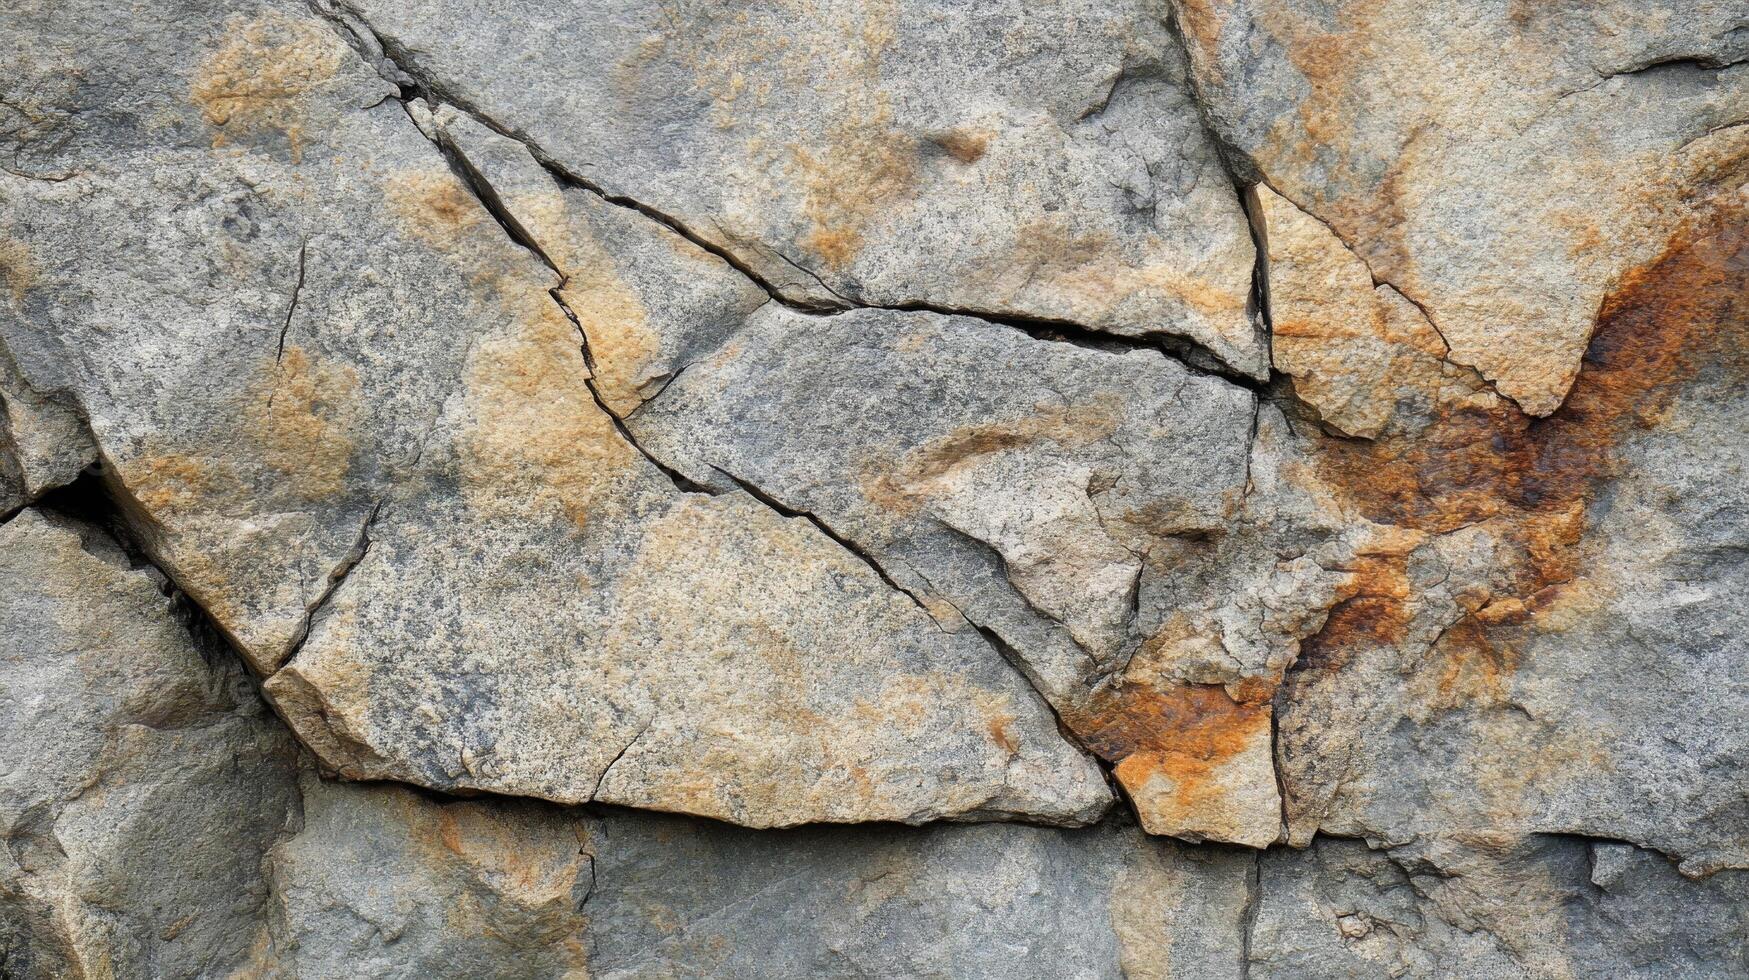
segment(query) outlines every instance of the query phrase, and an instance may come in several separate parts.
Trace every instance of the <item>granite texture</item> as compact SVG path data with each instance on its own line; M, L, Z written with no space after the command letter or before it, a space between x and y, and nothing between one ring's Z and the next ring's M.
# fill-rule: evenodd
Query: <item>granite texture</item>
M0 742L0 977L1728 977L1749 975L1749 560L1749 7L1738 0L1456 3L1156 0L1105 3L231 0L19 0L0 9Z

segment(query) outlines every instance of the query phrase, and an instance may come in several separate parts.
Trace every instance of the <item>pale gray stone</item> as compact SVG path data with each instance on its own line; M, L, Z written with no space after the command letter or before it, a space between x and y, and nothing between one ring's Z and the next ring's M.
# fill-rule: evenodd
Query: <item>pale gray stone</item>
M8 978L224 976L244 961L251 923L267 897L259 860L296 813L294 745L227 649L194 641L151 572L132 568L115 542L95 528L32 509L0 527L0 728L7 746L0 779L0 968Z
M966 5L932 0L759 4L593 2L575 5L426 0L418 3L340 2L363 36L384 41L391 56L429 88L530 139L568 173L672 217L792 298L817 305L924 305L1067 321L1132 337L1175 336L1194 340L1241 373L1262 377L1268 364L1249 299L1252 251L1242 212L1185 87L1183 53L1167 29L1164 9L1150 2Z

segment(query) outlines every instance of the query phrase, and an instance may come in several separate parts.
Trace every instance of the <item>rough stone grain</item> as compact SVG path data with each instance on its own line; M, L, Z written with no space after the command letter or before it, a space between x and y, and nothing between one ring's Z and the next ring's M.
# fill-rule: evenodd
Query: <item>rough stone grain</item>
M1619 0L1579 4L1487 0L1478 3L1340 2L1313 0L1175 0L1197 87L1216 131L1277 194L1327 223L1381 281L1421 308L1449 343L1453 362L1474 367L1533 416L1548 416L1573 384L1600 304L1629 270L1656 257L1677 227L1703 217L1719 194L1729 195L1749 173L1749 23L1736 0Z
M683 810L764 826L811 821L1019 816L1073 824L1098 818L1110 796L1094 763L1061 738L1045 705L978 635L951 636L828 536L740 494L715 499L681 492L624 437L597 401L628 408L669 359L729 329L756 300L723 266L654 223L584 196L545 253L567 269L561 278L518 243L475 193L329 23L297 8L248 12L172 5L142 10L140 28L163 27L141 60L119 66L73 46L76 9L23 10L17 19L72 65L152 76L133 112L162 111L149 126L73 142L54 158L81 173L58 182L18 178L17 238L30 253L60 257L32 281L4 334L35 390L67 392L89 423L112 491L130 512L148 550L265 674L270 697L324 762L349 776ZM623 348L627 296L610 285L622 266L650 292L656 275L684 274L700 283L696 298L659 312L655 362ZM586 363L579 322L602 351L600 388ZM468 133L451 146L463 155L480 141Z
M1168 31L1164 9L1148 2L966 5L931 1L642 4L611 0L564 6L425 0L339 4L421 84L527 137L566 172L671 217L790 297L813 304L921 305L1069 321L1127 336L1174 335L1196 341L1237 371L1262 377L1268 360L1250 303L1252 249L1238 201L1185 88L1183 53Z
M263 705L231 652L213 643L197 644L150 572L133 568L115 541L96 528L32 508L0 527L0 727L7 748L0 769L0 972L9 978L222 976L243 962L251 922L267 897L259 862L296 811L294 743Z

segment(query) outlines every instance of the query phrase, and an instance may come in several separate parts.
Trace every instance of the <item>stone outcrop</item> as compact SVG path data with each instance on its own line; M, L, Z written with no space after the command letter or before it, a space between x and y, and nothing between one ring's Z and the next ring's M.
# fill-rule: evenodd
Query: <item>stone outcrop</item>
M0 12L0 728L0 977L1731 976L1742 972L1749 879L1749 611L1749 403L1749 12L1740 3L1438 4L1215 0L1078 3L481 4L466 0L145 0L122 15L93 0L24 0Z

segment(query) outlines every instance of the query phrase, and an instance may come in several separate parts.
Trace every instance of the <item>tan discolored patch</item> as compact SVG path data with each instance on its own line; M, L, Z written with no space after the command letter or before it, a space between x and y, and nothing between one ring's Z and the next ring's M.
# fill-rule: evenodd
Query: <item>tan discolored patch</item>
M0 235L0 281L10 294L14 307L22 306L26 295L43 272L30 249L24 242Z
M1405 406L1442 400L1454 403L1469 385L1468 403L1485 408L1495 400L1478 378L1447 363L1444 343L1419 309L1388 286L1374 284L1369 269L1329 228L1268 188L1260 184L1250 191L1252 212L1267 258L1267 298L1272 324L1271 356L1276 368L1294 379L1294 394L1318 410L1323 420L1349 435L1374 438L1388 431L1410 431L1417 420L1397 420Z
M342 41L320 21L270 12L250 20L235 14L227 23L224 46L203 61L190 84L191 99L215 131L214 147L255 139L268 132L278 132L288 140L294 161L301 159L310 120L309 97L336 77L348 53Z
M861 482L865 496L879 506L905 515L916 511L938 482L991 456L1050 440L1065 449L1079 448L1109 437L1121 421L1121 405L1114 396L1102 396L1085 405L1039 404L1034 414L1020 418L962 427L914 449L895 463L869 465Z
M480 341L464 368L468 424L462 436L460 465L464 498L477 515L526 519L553 509L579 529L589 524L591 512L614 498L614 489L635 474L640 458L591 397L576 328L552 302L523 302L515 332ZM539 291L529 282L523 289Z
M512 206L514 213L525 217L539 241L558 244L552 257L566 277L559 291L567 307L577 319L587 341L595 388L610 411L624 418L642 404L644 387L650 380L650 368L661 353L662 337L651 325L646 305L620 274L617 260L597 239L586 216L556 214L548 210L553 204L564 207L557 195L521 196Z
M1122 303L1134 302L1138 296L1159 296L1197 314L1221 323L1242 321L1249 302L1249 282L1218 283L1184 268L1182 260L1135 263L1126 258L1128 252L1109 230L1082 231L1072 227L1060 218L1047 218L1030 222L1017 229L1012 246L996 259L1005 271L995 281L1014 283L1014 293L1043 289L1067 299L1073 308L1095 318ZM1145 255L1170 254L1168 243L1151 235L1138 250Z
M469 234L490 220L490 216L474 196L453 173L443 169L405 171L388 175L382 182L382 189L392 213L417 240L438 249L452 249Z
M243 485L229 461L172 453L155 453L127 460L118 465L121 483L143 511L142 516L154 522L161 522L172 515L197 513L211 497L226 495L240 491Z
M850 266L862 249L866 234L890 206L911 196L918 177L918 150L915 139L891 126L891 110L883 105L868 115L854 118L829 131L821 145L792 147L792 157L803 178L805 193L801 214L808 226L799 243L831 268L842 271Z
M271 388L253 404L245 419L243 435L261 451L263 461L283 476L292 492L310 502L330 498L342 492L356 452L354 434L359 428L362 405L359 380L353 365L314 359L302 347L288 346L273 368Z
M995 132L990 130L961 128L930 136L930 142L939 147L951 157L963 164L975 163L983 157L987 151L991 140L995 138Z

